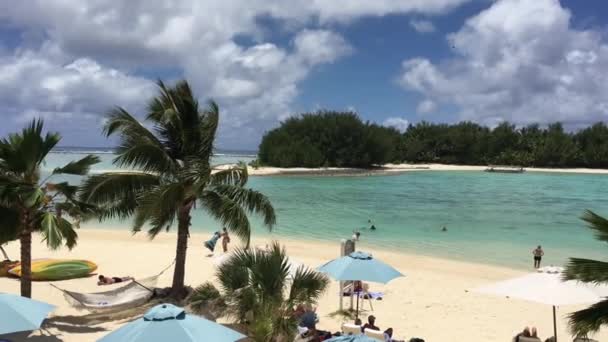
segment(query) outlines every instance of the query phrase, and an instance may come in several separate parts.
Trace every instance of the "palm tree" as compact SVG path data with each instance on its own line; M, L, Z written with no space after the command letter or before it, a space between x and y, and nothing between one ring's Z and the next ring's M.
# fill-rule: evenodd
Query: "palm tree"
M223 298L227 306L227 313L238 322L247 324L250 336L256 341L272 342L282 339L293 340L297 331L297 320L294 314L294 309L299 305L314 304L327 287L329 282L326 276L304 266L292 270L285 251L278 243L274 243L269 251L265 251L246 249L237 250L226 262L219 267L217 274L220 286L224 293Z
M71 249L76 245L77 234L74 228L78 227L80 220L89 216L94 212L94 208L76 199L77 187L66 182L50 183L49 178L60 174L85 175L93 164L100 162L98 157L89 155L78 161L71 162L63 167L54 169L49 176L41 180L41 167L47 155L62 137L56 133L48 133L43 137L43 120L34 120L19 134L11 134L6 138L0 140L0 243L20 239L21 269L21 296L31 297L31 241L33 232L40 232L50 249L56 249L64 244ZM73 222L61 215L65 212Z
M608 298L587 308L573 313L569 316L570 322L570 328L575 335L584 335L590 332L597 332L602 325L608 324ZM564 278L567 280L577 280L589 283L600 284L608 282L608 262L587 259L575 258L571 258L566 267ZM591 211L587 210L583 215L581 219L588 223L588 227L594 231L596 239L606 242L608 242L608 219L598 215Z
M141 123L132 115L120 107L109 112L104 130L107 136L118 135L120 141L114 164L120 167L130 167L134 171L124 172L110 172L92 176L83 185L82 199L99 207L103 212L102 219L134 217L133 229L135 233L149 223L148 235L153 239L159 232L170 229L177 220L177 240L175 264L171 295L176 298L184 296L184 279L191 210L197 205L205 209L211 216L219 221L249 245L250 225L247 214L254 213L261 214L265 224L270 230L276 221L274 210L269 200L261 193L244 187L248 177L246 165L242 164L222 170L214 170L210 162L219 118L219 108L213 101L201 111L188 83L180 80L174 87L167 87L159 80L159 95L150 100L146 118L147 126Z

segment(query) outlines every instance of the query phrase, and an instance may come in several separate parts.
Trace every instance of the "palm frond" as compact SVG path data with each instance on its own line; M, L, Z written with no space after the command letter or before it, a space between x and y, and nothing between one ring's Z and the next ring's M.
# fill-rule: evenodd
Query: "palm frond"
M51 249L57 249L64 244L71 250L76 244L77 238L77 234L72 224L65 219L57 216L50 212L45 212L40 215L38 230L40 230L42 236L47 245Z
M319 298L326 289L329 284L329 279L325 275L320 273L305 266L300 266L296 271L291 286L289 294L289 302L295 305L306 303L308 303Z
M0 140L0 160L2 160L4 170L16 174L26 174L31 177L36 176L40 166L43 162L46 156L57 144L61 138L59 134L55 133L48 133L44 136L42 135L43 127L43 120L33 120L30 124L23 129L19 134L11 134L6 138Z
M145 192L160 184L160 180L159 176L153 174L136 172L117 172L95 175L91 176L84 181L80 189L79 200L98 207L101 213L101 218L126 218L133 214L137 205L137 199Z
M140 230L145 223L149 222L151 226L148 233L151 238L155 237L158 233L165 229L169 229L175 218L178 209L184 202L185 189L182 183L170 183L157 186L143 193L139 201L136 211L136 217L133 230L136 231Z
M240 162L236 165L228 168L215 171L210 177L209 184L214 185L221 185L225 184L230 185L244 186L248 180L248 173L247 166L244 162Z
M145 172L167 173L175 170L176 164L165 151L163 147L152 143L144 139L137 141L131 141L125 142L116 149L117 156L114 160L114 164L119 167L127 167L141 170Z
M608 324L608 298L587 308L573 313L568 316L570 329L574 336L586 335L586 334L599 331L602 325Z
M203 116L200 121L199 127L201 140L200 145L198 148L200 155L206 155L211 156L213 153L213 144L215 140L217 129L219 125L219 106L215 102L211 100L208 104L207 109L204 111Z
M577 258L570 258L563 274L564 280L576 280L598 284L608 282L608 262Z
M90 171L90 167L100 162L102 160L98 156L94 155L88 155L83 158L77 161L73 161L69 163L62 167L55 168L51 174L61 174L82 175L86 175Z
M581 217L582 220L588 223L588 227L593 230L594 230L596 239L606 242L608 242L608 220L590 210L586 210Z
M127 111L121 108L114 108L108 115L108 121L104 129L107 136L117 133L120 135L120 143L116 151L117 156L113 163L121 168L125 166L146 171L163 173L175 168L174 162L169 155L161 141L149 130Z
M276 218L273 206L268 198L260 192L238 186L226 184L212 186L213 191L237 203L247 209L251 213L258 214L262 216L265 225L271 230L276 222Z
M20 227L19 213L17 209L0 206L0 245L17 239Z
M239 237L249 246L251 230L249 221L245 210L236 202L227 197L220 194L214 191L205 191L199 198L199 200L208 213L222 224L227 227L227 229Z

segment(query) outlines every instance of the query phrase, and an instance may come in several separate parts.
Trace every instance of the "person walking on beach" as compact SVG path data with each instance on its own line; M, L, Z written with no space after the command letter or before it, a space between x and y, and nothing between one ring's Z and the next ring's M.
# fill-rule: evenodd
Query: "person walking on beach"
M207 249L208 248L213 254L215 246L217 242L221 236L220 232L215 231L211 239L205 242L204 245Z
M536 269L540 268L541 262L542 257L544 256L544 252L541 246L542 245L538 245L536 249L533 250L534 262L534 268Z
M222 244L223 252L226 253L227 253L228 249L228 243L230 243L230 237L228 233L226 228L224 226L222 236Z

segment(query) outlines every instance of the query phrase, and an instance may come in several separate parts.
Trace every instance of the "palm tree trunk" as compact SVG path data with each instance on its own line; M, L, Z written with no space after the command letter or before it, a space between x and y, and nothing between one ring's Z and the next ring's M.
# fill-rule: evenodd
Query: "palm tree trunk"
M185 269L189 232L191 205L184 205L179 209L178 218L178 231L175 264L171 294L173 298L181 299L185 297L184 289Z
M0 252L2 253L5 260L10 261L10 259L8 255L2 246L0 246Z
M21 279L20 284L21 296L31 298L32 291L31 276L31 245L32 235L31 230L28 229L20 234L20 248L21 258L20 262L21 270Z

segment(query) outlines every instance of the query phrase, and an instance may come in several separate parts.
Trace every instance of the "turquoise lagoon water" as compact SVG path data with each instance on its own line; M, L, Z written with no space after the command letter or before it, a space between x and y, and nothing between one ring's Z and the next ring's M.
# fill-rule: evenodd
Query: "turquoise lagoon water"
M540 243L546 251L545 263L562 264L571 256L601 259L608 254L608 246L595 240L592 233L579 218L586 208L608 216L608 176L598 175L543 173L506 174L453 171L417 171L397 175L360 177L282 176L250 177L249 186L267 194L276 208L277 224L272 235L300 239L334 241L350 237L354 229L362 229L362 244L406 252L522 268L531 266L531 250ZM196 210L193 215L193 230L210 232L221 227L206 216L204 211ZM59 153L50 155L47 166L49 170L62 163L81 157L79 154ZM218 164L254 158L242 156L218 156L213 160ZM102 161L95 170L111 169L112 154L101 154ZM254 234L268 234L258 220L253 219ZM111 227L128 229L130 222L110 222ZM374 231L365 230L369 218L378 229ZM448 232L441 232L441 226L447 226ZM93 223L88 226L99 226Z

